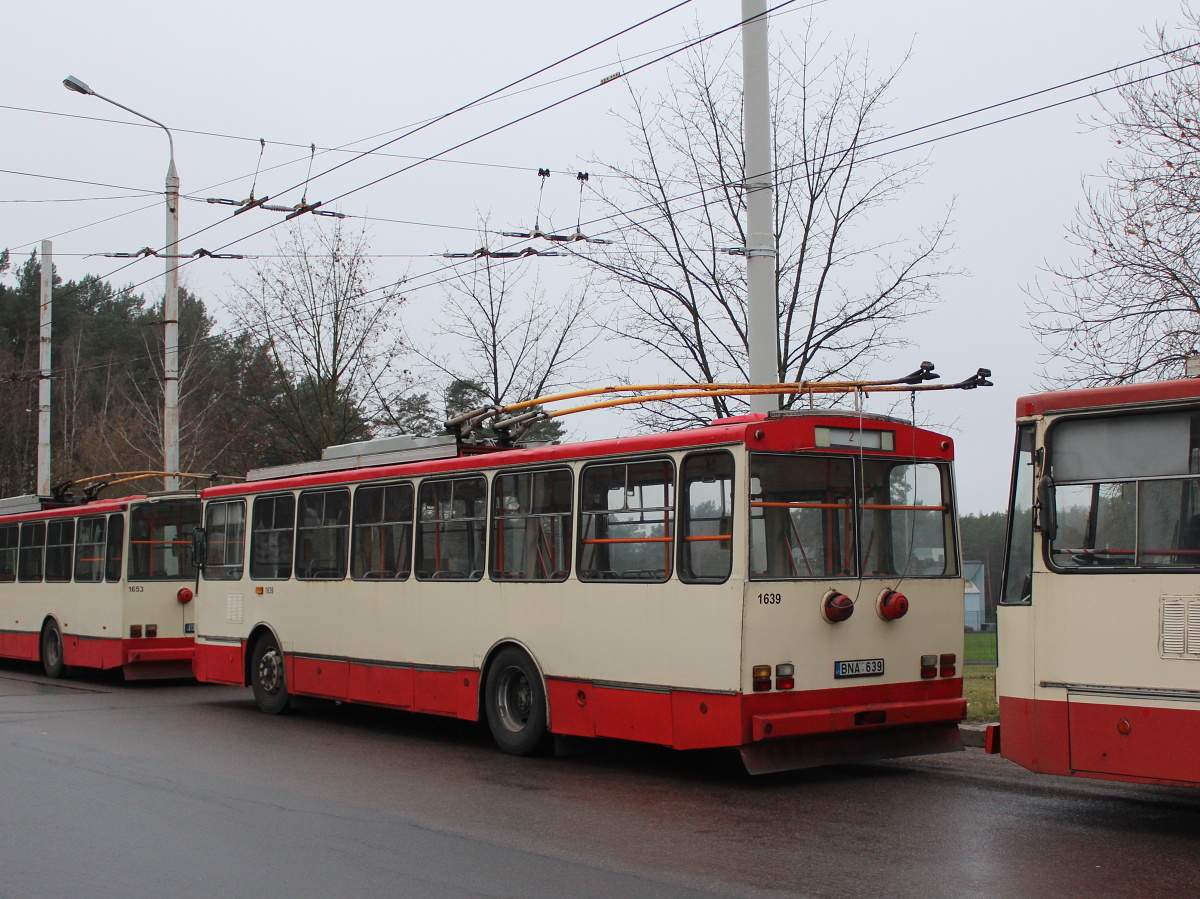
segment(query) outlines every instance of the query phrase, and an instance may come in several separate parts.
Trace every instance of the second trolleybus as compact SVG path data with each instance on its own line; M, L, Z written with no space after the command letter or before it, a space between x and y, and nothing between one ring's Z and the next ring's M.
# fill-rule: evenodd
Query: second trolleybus
M1191 379L1047 393L1019 398L1005 579L998 611L999 659L997 678L1000 717L998 749L1004 756L1034 771L1117 780L1200 785L1200 568L1200 379Z
M622 738L682 749L736 747L753 773L961 749L957 723L966 715L959 665L963 644L963 586L958 553L950 439L899 420L872 415L813 411L732 417L693 430L574 444L485 450L451 439L332 447L321 462L251 473L250 481L204 489L203 571L196 602L196 675L201 681L250 686L264 712L282 712L293 696L311 696L486 721L499 747L516 754L534 753L552 735Z
M79 502L34 496L0 499L0 657L40 662L47 676L59 677L69 668L120 669L127 679L191 677L193 642L192 589L197 571L191 565L192 532L200 523L200 498L195 490Z

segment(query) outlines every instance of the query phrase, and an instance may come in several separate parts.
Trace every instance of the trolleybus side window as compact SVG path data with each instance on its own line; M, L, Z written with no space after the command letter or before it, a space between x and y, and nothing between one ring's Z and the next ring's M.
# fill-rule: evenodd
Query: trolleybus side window
M45 577L47 581L56 582L70 581L71 577L74 542L75 520L70 518L52 520L47 523L47 539L45 569Z
M79 518L77 529L74 559L74 580L81 583L102 581L104 574L105 528L105 520L103 516Z
M136 504L130 512L129 557L128 576L129 580L189 580L194 578L195 570L191 563L191 535L194 529L200 526L200 503L198 499L165 499Z
M20 538L18 577L21 582L38 582L42 580L44 556L45 528L45 522L26 522L21 525Z
M865 459L862 463L863 481L860 534L864 576L930 576L953 575L957 573L957 556L953 540L953 520L947 469L934 463L898 463L888 460Z
M1001 598L1002 604L1018 604L1031 602L1034 534L1033 523L1034 477L1034 444L1035 430L1033 425L1023 425L1018 429L1014 458L1008 526L1006 559Z
M295 495L289 494L256 497L254 501L252 521L250 575L254 579L286 579L291 576L293 535L295 512Z
M730 575L732 566L733 486L734 464L732 456L726 452L692 453L684 459L681 470L681 539L679 547L679 577L681 581L699 583L716 583L725 581Z
M1182 411L1068 419L1053 425L1048 435L1052 491L1053 505L1049 563L1064 570L1094 570L1130 568L1200 568L1200 450L1200 412Z
M632 580L661 582L670 578L673 540L674 465L668 458L628 463L591 465L584 468L581 480L579 560L578 575L581 580Z
M295 574L298 579L315 580L340 580L346 578L348 563L348 546L350 522L350 495L348 489L301 492L299 499L296 534Z
M407 579L411 570L414 500L413 486L409 483L376 486L361 486L355 491L353 513L353 546L351 558L351 576L356 579Z
M497 474L493 482L494 495L491 527L490 574L493 579L527 581L563 581L568 577L570 568L572 496L573 488L571 472L565 468L547 471Z
M485 561L486 504L487 486L484 477L468 477L450 480L424 481L419 488L416 574L419 580L478 580L482 578Z
M207 547L207 558L203 572L205 579L224 580L239 580L243 573L245 548L245 528L246 506L243 499L229 502L212 502L207 505L205 531Z
M854 534L854 480L852 459L754 453L750 460L751 577L761 579L820 578L855 575L857 571Z
M124 537L124 514L113 514L108 517L108 527L105 569L105 582L117 582L121 580L122 572Z
M16 580L19 537L19 527L15 525L0 527L0 582L11 582Z

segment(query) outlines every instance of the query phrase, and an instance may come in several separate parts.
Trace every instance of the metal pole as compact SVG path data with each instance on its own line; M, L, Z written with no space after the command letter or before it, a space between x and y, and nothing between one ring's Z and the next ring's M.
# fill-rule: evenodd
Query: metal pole
M178 212L179 180L174 160L173 137L169 129L160 122L96 92L75 76L68 76L62 83L71 91L98 98L162 128L168 137L170 157L165 190L166 216L166 262L163 318L164 322L164 397L163 432L164 472L179 472L178 335ZM164 490L179 490L179 477L169 475L164 478Z
M52 242L44 239L41 243L40 274L40 318L38 410L38 441L36 495L49 497L51 489L51 365L53 262Z
M179 406L178 331L179 307L178 285L179 179L172 154L166 178L166 256L164 310L164 397L163 431L164 471L171 473L180 471L179 452ZM180 478L169 474L164 480L164 490L179 490Z
M747 324L748 373L750 383L776 383L780 377L778 361L778 321L776 291L776 259L770 116L767 0L742 0L744 149L745 153L744 187L746 194ZM779 406L775 395L757 395L749 398L751 412L767 412Z

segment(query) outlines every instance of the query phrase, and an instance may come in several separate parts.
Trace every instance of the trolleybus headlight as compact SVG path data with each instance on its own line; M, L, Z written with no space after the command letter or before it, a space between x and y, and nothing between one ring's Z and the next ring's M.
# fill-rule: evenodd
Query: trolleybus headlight
M753 676L753 692L765 692L771 690L771 675L772 671L771 666L766 665L753 666L752 674Z
M194 597L193 591L190 588L184 587L177 592L177 600L180 604L185 605L191 602Z
M878 596L876 607L879 617L885 621L893 621L903 617L909 611L909 601L905 595L886 587Z
M938 673L938 666L939 656L930 654L932 655L922 655L920 659L920 675L922 679L931 679L937 677Z
M795 686L794 671L794 665L790 663L777 664L775 668L776 681L775 685L777 690L793 690Z
M956 674L956 665L957 657L955 653L949 653L945 654L941 654L939 658L940 677L954 677Z
M825 594L822 601L821 610L824 619L831 623L842 622L850 618L854 610L854 601L844 594L832 589Z

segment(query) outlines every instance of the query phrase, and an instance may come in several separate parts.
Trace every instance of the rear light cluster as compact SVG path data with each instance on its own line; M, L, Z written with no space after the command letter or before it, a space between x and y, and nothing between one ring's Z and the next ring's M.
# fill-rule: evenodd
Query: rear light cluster
M774 689L787 691L795 689L794 664L790 663L782 663L775 666L774 671L775 678L774 683ZM772 690L772 669L770 665L757 665L752 668L753 692L766 692Z
M130 638L143 638L143 625L130 625L129 632ZM151 638L157 637L157 624L146 624L144 627L144 637Z
M957 670L956 665L958 656L954 653L946 653L939 655L921 655L920 675L922 679L930 679L938 677L956 677Z

